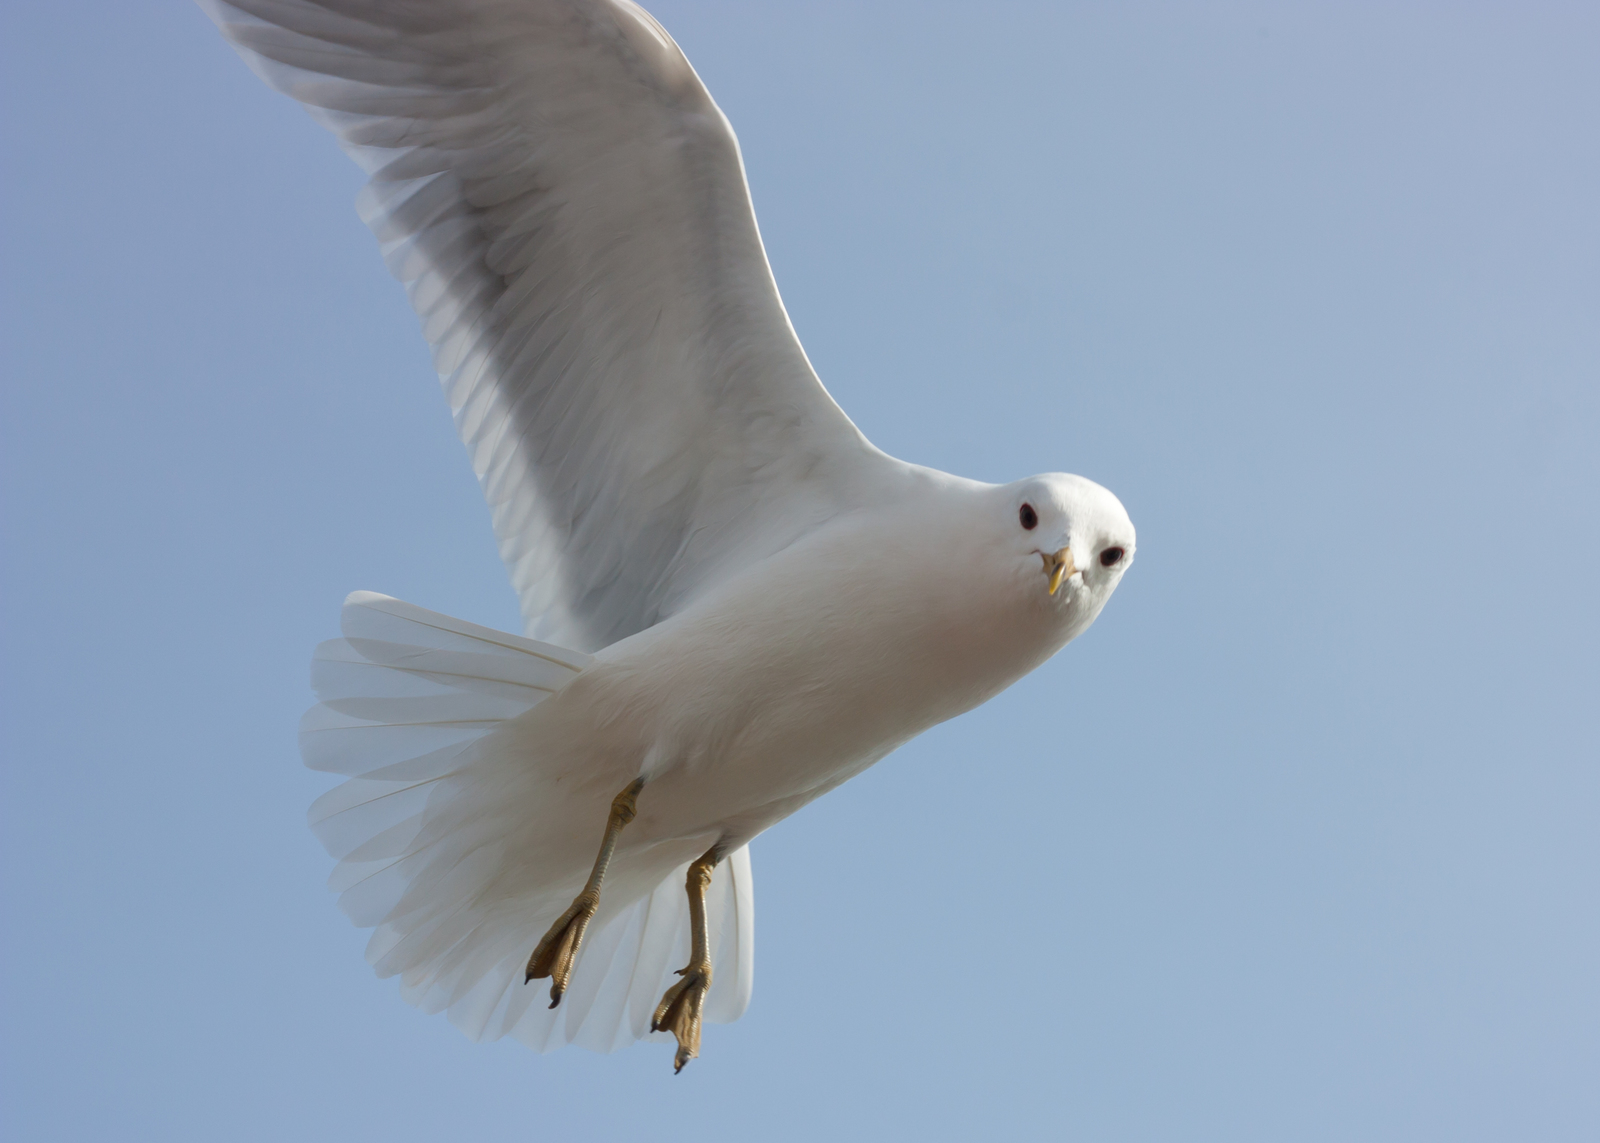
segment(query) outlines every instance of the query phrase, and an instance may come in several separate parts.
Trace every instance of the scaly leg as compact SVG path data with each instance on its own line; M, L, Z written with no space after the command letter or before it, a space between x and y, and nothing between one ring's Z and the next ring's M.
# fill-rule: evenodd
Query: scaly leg
M688 965L677 973L684 978L666 991L652 1018L651 1031L672 1031L678 1042L673 1069L677 1074L699 1052L703 1003L712 980L705 898L715 867L723 857L718 846L714 846L689 866L686 887L689 901L692 936L692 948Z
M645 782L640 777L613 799L600 849L587 883L568 909L550 928L533 951L526 968L525 983L548 976L552 979L550 1009L557 1006L568 986L575 961L587 926L598 908L602 883L622 829L636 817L637 797Z

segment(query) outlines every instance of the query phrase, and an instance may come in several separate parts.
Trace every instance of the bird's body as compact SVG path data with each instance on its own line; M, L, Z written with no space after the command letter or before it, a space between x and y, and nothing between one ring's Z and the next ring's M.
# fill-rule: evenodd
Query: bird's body
M1088 480L1059 474L992 486L904 463L873 449L820 387L789 327L761 252L731 131L669 36L627 0L446 0L397 8L372 0L203 0L259 72L309 105L374 176L362 208L411 294L494 514L496 530L536 644L364 593L347 600L344 638L321 647L313 677L323 702L308 715L303 738L308 764L351 777L313 807L313 823L340 863L333 880L352 919L376 927L368 958L424 1008L443 1008L474 1037L514 1033L541 1049L569 1041L609 1049L671 1025L684 1063L698 1043L699 1002L710 1019L735 1019L749 997L752 935L749 841L924 730L980 704L1046 660L1094 621L1132 558L1133 530L1116 498ZM670 962L687 955L692 1019L654 1005ZM552 977L550 1009L534 1005L526 977Z
M641 846L675 842L697 854L719 838L737 847L921 732L978 705L1044 661L1094 617L1088 591L1052 597L1042 593L1040 560L1021 550L1011 562L993 559L1006 538L996 534L994 549L971 542L988 517L1012 521L1008 492L923 470L910 470L905 497L841 516L778 555L756 563L683 611L598 653L582 675L531 716L573 718L579 727L574 768L610 759L601 787L609 794L643 773L652 792L629 831L629 842Z

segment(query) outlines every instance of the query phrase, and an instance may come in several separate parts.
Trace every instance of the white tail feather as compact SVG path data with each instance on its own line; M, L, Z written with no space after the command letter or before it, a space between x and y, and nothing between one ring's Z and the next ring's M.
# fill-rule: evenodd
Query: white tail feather
M356 592L345 600L341 638L318 646L311 675L320 702L301 721L301 748L308 767L348 776L311 806L310 826L338 863L329 882L354 923L375 929L366 954L380 976L401 975L403 997L427 1011L447 1010L451 1021L474 1040L512 1035L542 1052L570 1043L609 1052L650 1035L649 1019L672 974L690 955L685 864L660 872L634 901L603 898L560 1008L550 1010L542 983L522 984L530 949L572 897L571 872L591 861L604 818L596 818L588 851L550 855L554 840L530 863L542 822L558 833L566 807L551 775L540 774L538 752L511 748L507 726L575 678L592 660L587 655L452 619L376 593ZM713 1022L735 1021L749 1003L753 973L753 891L748 851L741 847L718 866L706 901L715 972L704 1015Z

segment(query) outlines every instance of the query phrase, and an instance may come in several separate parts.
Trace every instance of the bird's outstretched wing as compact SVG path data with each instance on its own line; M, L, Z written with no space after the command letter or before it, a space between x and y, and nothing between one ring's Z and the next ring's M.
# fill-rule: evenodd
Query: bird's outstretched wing
M651 625L727 573L779 550L820 521L854 504L888 460L865 440L817 380L787 319L759 238L735 135L676 44L645 10L619 0L199 0L256 72L309 108L371 176L357 203L394 275L407 286L467 450L491 506L494 528L531 634L590 651Z

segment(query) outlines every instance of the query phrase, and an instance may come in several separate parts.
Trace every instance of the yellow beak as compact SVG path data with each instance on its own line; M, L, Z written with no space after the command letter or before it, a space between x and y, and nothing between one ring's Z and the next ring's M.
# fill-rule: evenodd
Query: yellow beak
M1063 582L1076 572L1074 561L1069 547L1065 547L1052 554L1040 553L1044 563L1044 568L1049 574L1049 595L1054 596Z

